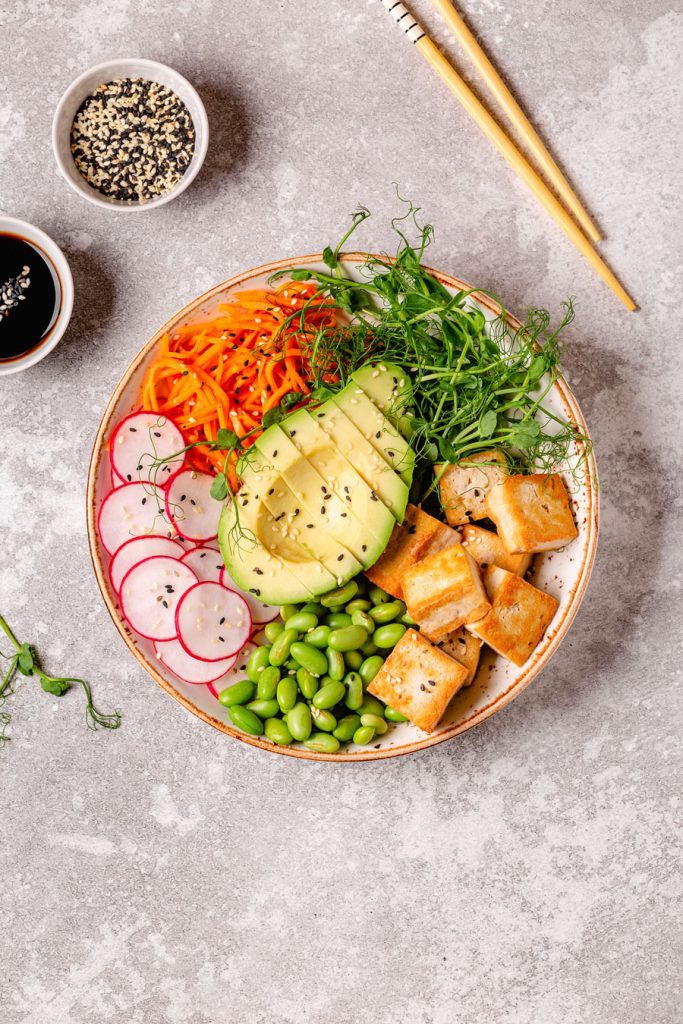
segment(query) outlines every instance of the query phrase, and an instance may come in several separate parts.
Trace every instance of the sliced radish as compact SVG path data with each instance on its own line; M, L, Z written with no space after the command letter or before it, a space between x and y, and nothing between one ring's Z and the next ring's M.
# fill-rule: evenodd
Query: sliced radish
M178 604L188 590L197 584L197 578L193 571L174 557L164 556L153 556L133 566L123 578L120 589L120 602L123 613L129 623L141 636L154 640L165 641L176 637L175 615Z
M234 664L226 674L217 680L213 680L208 684L208 688L215 698L218 699L221 691L235 682L243 680L246 676L247 663L250 655L257 645L249 641L241 650L235 658Z
M117 594L120 589L121 583L125 575L133 566L146 559L153 556L164 555L179 559L185 554L183 547L175 540L162 536L149 535L130 539L118 548L113 557L109 569L112 586Z
M185 650L194 657L210 662L218 661L240 650L250 636L252 627L249 607L241 595L225 588L217 582L205 581L192 586L183 596L177 606L175 632Z
M121 480L114 471L113 466L110 465L109 473L110 477L110 481L112 489L115 489L123 485L124 481Z
M166 489L166 513L168 518L174 525L178 533L190 540L203 543L216 538L222 503L211 497L210 491L214 478L208 474L188 469L182 469L171 478Z
M223 567L219 580L223 586L240 594L247 603L249 607L253 625L258 625L265 624L275 619L279 613L279 607L264 604L257 599L254 595L244 591L233 581L226 567Z
M156 641L154 645L159 660L177 676L184 681L191 684L209 684L219 679L228 672L238 658L237 654L231 656L218 662L209 662L200 660L189 655L177 639L164 642Z
M182 561L191 567L200 581L207 581L220 582L220 576L224 566L223 560L218 550L214 547L198 546L185 551L182 557Z
M100 509L98 520L98 529L102 543L109 554L113 554L123 544L133 537L153 534L158 535L173 536L176 532L166 519L164 509L164 491L148 483L125 484L110 492L104 500Z
M185 446L183 435L175 424L166 417L154 412L143 411L129 415L120 422L112 434L110 444L110 457L114 472L123 482L150 481L162 486L181 468L185 460L183 452L176 458L158 465L158 460L167 458L180 452Z

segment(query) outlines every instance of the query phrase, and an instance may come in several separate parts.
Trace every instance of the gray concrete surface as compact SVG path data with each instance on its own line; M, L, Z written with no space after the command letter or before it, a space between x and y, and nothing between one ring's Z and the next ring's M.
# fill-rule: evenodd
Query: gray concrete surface
M0 1015L5 1024L299 1024L454 1024L671 1024L680 1019L680 818L680 541L674 542L674 516L680 508L680 187L677 119L683 18L670 0L616 0L600 6L585 0L465 0L464 8L607 234L603 251L643 307L635 316L625 313L398 33L376 0L270 0L143 3L139 0L23 0L0 6L0 211L37 222L64 245L73 266L78 298L69 334L51 357L24 375L0 380L0 608L22 637L37 642L48 665L91 677L99 703L122 708L125 725L115 734L87 732L76 693L59 702L28 682L12 700L11 742L0 752L2 783ZM367 247L389 247L394 179L438 228L429 261L502 295L517 312L534 303L554 310L572 292L578 311L564 362L594 434L602 480L602 537L595 574L581 613L552 665L510 708L462 738L414 757L347 768L293 762L235 744L193 719L157 688L130 657L104 610L88 560L83 499L90 444L107 398L131 357L160 322L199 291L239 270L272 258L316 250L339 235L358 201L377 214L362 239ZM180 201L145 215L113 215L86 204L59 179L50 152L50 121L61 91L84 67L127 53L161 59L187 74L207 100L213 135L205 171ZM446 38L428 0L413 5L442 41Z

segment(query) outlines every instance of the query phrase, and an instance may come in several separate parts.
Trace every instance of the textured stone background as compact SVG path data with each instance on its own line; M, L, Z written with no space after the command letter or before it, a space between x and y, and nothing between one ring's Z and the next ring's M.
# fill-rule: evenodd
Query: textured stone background
M89 675L101 705L122 707L125 725L115 734L87 732L76 693L59 703L28 683L13 699L12 741L3 749L0 1014L5 1024L290 1024L296 1022L362 1024L671 1024L680 1019L678 895L680 756L678 746L681 546L672 533L680 480L680 189L676 99L683 19L671 1L467 0L462 5L607 233L604 252L643 307L635 316L625 313L398 33L376 0L163 0L21 0L0 5L0 211L37 222L65 246L78 291L71 329L55 354L27 373L0 381L1 501L0 608L22 637L35 639L48 665ZM293 762L230 741L190 717L152 683L125 650L102 604L88 560L83 491L92 438L108 396L131 357L160 322L197 293L240 269L274 258L315 250L339 235L359 200L377 214L362 240L369 248L391 246L392 180L420 202L438 230L429 262L498 292L515 311L533 303L554 309L572 292L579 308L565 364L594 434L602 480L602 540L590 591L569 637L545 674L507 710L458 740L411 758L347 768ZM49 146L52 111L68 81L94 62L129 53L164 60L191 77L207 102L213 135L205 171L180 201L146 215L114 215L86 204L58 178ZM443 42L444 34L427 0L413 6Z

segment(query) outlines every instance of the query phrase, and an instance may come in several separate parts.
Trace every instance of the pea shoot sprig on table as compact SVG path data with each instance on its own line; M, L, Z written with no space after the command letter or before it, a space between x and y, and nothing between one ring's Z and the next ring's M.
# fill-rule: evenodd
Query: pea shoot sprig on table
M36 676L44 692L61 697L76 683L83 688L86 699L86 721L89 728L118 729L121 723L121 713L117 710L112 713L102 713L95 708L89 683L80 677L62 677L50 675L43 670L37 653L34 647L27 643L20 643L4 618L0 614L0 628L14 648L9 655L0 652L0 656L6 663L0 685L0 707L15 691L12 685L18 674L27 677ZM9 741L7 730L11 719L8 712L2 711L0 715L0 744Z

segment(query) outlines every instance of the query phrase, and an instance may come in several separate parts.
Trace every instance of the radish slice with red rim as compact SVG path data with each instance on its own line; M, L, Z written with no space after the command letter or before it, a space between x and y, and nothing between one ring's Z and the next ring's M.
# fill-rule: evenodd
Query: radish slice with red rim
M229 686L246 678L247 664L251 653L255 650L257 645L250 641L241 650L235 658L235 662L228 672L217 680L212 680L212 683L207 684L210 691L217 700L221 691L225 689Z
M176 531L167 521L164 510L164 492L150 483L138 483L122 485L109 493L101 505L98 518L98 530L102 544L108 553L112 554L133 537L148 535L162 535L172 537Z
M110 455L113 471L123 482L150 481L162 487L183 466L185 459L184 453L185 441L179 428L168 418L152 411L141 411L125 417L114 430L110 442ZM159 464L159 460L170 459Z
M228 572L227 568L224 566L220 575L219 581L223 586L240 594L245 600L249 607L253 625L262 625L274 620L279 615L279 606L273 606L261 603L256 596L241 589L232 579Z
M126 574L133 566L150 557L161 555L166 555L180 560L185 553L182 546L175 540L161 536L150 535L130 539L117 550L112 559L109 570L111 583L115 593L119 592L122 580Z
M224 566L223 560L217 548L206 546L198 546L183 552L182 561L191 567L200 581L207 581L220 582L220 576Z
M222 503L211 497L210 491L214 478L208 474L189 469L182 469L171 478L166 489L166 515L181 535L190 540L203 543L214 539L217 534L218 524Z
M207 685L218 680L230 670L237 659L237 653L219 662L208 662L197 659L188 654L176 638L169 641L155 641L155 651L161 663L182 680L190 684L203 684Z
M160 555L148 558L133 566L122 579L119 596L122 611L132 628L142 636L154 640L164 641L173 639L177 636L175 618L178 604L189 590L197 584L197 578L193 571L174 557Z
M249 638L252 628L249 606L241 595L225 588L217 582L205 581L192 586L182 597L176 609L176 633L184 649L195 658L211 662L217 661L239 651Z

